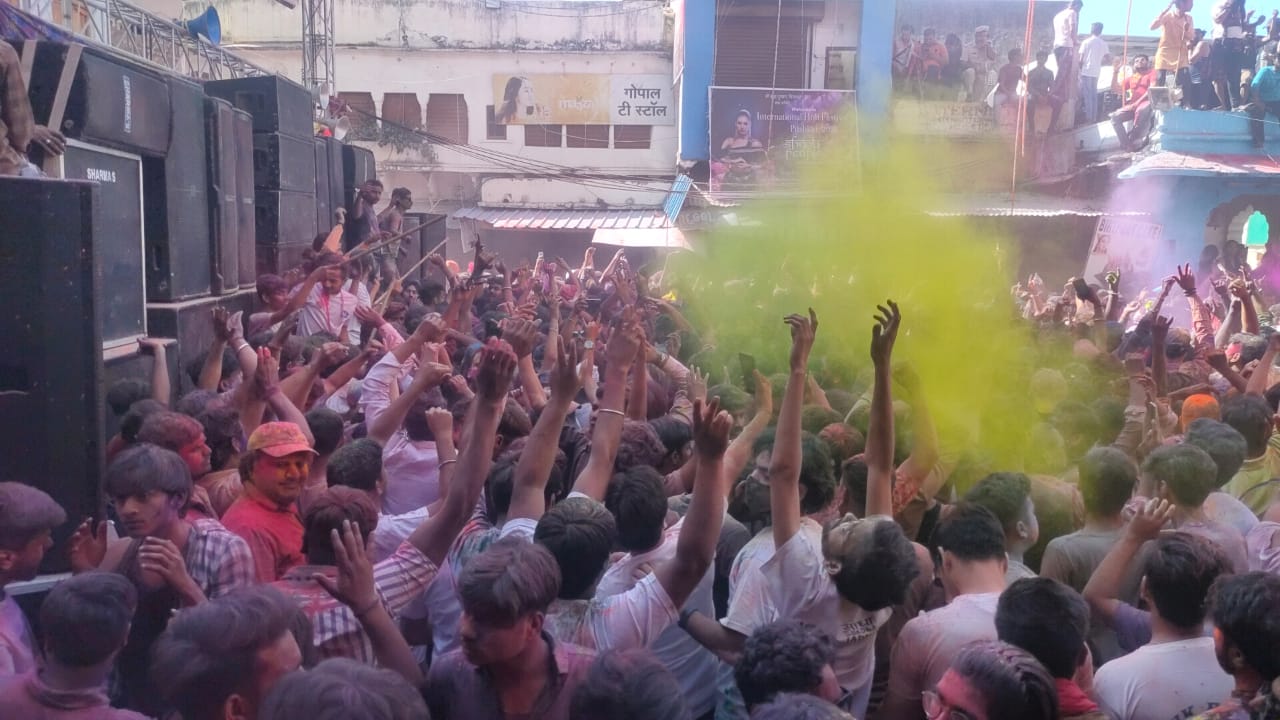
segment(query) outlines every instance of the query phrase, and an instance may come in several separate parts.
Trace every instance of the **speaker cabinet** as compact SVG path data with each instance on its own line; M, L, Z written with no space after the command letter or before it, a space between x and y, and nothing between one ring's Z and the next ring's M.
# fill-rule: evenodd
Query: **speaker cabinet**
M332 210L330 183L330 172L328 148L324 138L316 137L313 142L313 148L315 164L315 171L314 188L316 203L316 224L318 233L326 233L331 230L335 222Z
M237 256L239 267L239 281L242 288L255 287L258 273L256 266L256 215L253 158L253 121L249 113L239 110L233 110L236 175L236 190L238 201L237 223L238 231L236 235L238 244Z
M298 245L310 246L316 235L315 220L315 197L310 193L301 193L277 190L265 190L259 189L256 193L255 205L257 246L275 246Z
M103 340L97 304L103 300L103 279L96 269L100 248L96 237L116 230L98 210L102 195L96 183L0 177L0 290L0 401L0 480L30 483L48 493L67 511L68 523L55 532L55 541L61 544L84 516L97 513L103 445ZM50 572L66 568L59 554L49 553Z
M146 155L163 156L170 146L170 87L159 73L88 46L38 41L28 89L34 115L41 124L47 121L54 106L64 65L69 57L73 46L81 49L59 128L67 137L98 145Z
M314 133L315 106L310 90L277 75L209 81L204 84L207 95L227 100L239 109L247 112L253 117L253 133L280 133L301 139L311 137Z
M171 75L167 80L171 103L173 127L182 129L172 134L164 159L144 158L144 191L146 214L146 258L147 296L150 301L175 301L208 294L211 288L212 246L210 239L210 207L204 96L202 86Z
M255 185L259 189L282 190L297 192L314 193L317 187L314 140L309 137L300 139L277 133L255 133L253 140L253 158Z
M204 105L207 141L206 154L208 173L209 223L213 264L211 280L211 292L221 295L239 290L239 197L237 193L236 141L233 108L226 100L206 97Z

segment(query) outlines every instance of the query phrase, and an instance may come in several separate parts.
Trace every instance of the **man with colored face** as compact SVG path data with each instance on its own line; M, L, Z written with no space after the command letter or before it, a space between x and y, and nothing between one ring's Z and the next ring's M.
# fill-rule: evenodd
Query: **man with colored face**
M327 253L316 259L317 266L325 269L317 284L312 286L299 312L297 329L299 336L306 337L322 332L330 334L340 341L359 344L359 324L355 323L356 329L353 337L351 327L357 306L361 304L360 299L353 292L344 289L347 279L347 271L340 256L334 253ZM308 284L303 284L303 290L307 290Z
M298 517L296 503L309 474L311 460L316 454L300 428L295 423L274 422L262 424L249 438L248 451L241 460L241 474L246 493L230 507L222 519L228 529L245 539L252 551L257 582L275 582L287 570L303 562L302 545L303 528Z

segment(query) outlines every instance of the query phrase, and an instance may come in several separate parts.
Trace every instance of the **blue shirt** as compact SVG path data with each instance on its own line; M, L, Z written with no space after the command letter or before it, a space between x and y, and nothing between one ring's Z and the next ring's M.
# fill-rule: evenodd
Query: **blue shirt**
M1267 66L1260 69L1252 82L1252 87L1262 103L1280 102L1280 73L1272 66Z

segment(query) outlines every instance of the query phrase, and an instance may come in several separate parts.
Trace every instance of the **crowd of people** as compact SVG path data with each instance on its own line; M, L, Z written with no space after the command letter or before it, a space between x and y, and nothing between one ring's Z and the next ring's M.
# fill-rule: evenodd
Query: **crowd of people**
M791 347L782 373L708 377L690 365L716 331L689 321L698 296L675 290L681 279L634 267L621 249L598 271L592 247L578 264L544 258L506 265L478 243L466 266L431 256L429 282L404 281L394 256L365 267L399 215L387 211L345 255L319 237L305 269L258 278L260 309L249 317L214 312L212 344L189 369L190 392L157 361L150 381L121 381L107 395L121 428L108 447L101 516L70 519L49 496L27 484L0 483L0 586L34 578L46 553L66 554L74 573L44 597L33 625L9 595L0 602L0 718L362 719L742 719L799 718L1041 720L1068 718L1274 720L1280 717L1280 436L1274 432L1280 389L1273 372L1280 345L1270 268L1180 267L1149 306L1120 296L1118 275L1101 288L1078 280L1051 296L1038 277L1016 288L1008 309L1049 352L1073 355L1071 372L1042 367L1028 389L1040 414L1029 434L1037 451L1020 467L996 467L984 456L980 430L969 447L940 441L924 381L894 354L912 327L910 304L874 307L859 381L840 383L809 358L821 321L812 310L778 319L775 343ZM50 533L68 522L79 525L65 546L54 546ZM362 188L369 218L381 185Z
M959 35L949 33L944 38L931 26L917 39L914 26L903 24L893 46L893 77L897 91L933 100L988 103L1000 128L1016 127L1023 96L1027 102L1025 121L1030 131L1044 133L1059 126L1059 116L1070 100L1079 99L1075 117L1064 125L1099 122L1104 116L1102 98L1114 94L1118 107L1107 114L1125 151L1140 150L1151 130L1153 118L1151 88L1177 88L1169 103L1202 110L1242 111L1249 115L1254 145L1263 145L1266 115L1280 116L1280 75L1275 74L1280 58L1280 10L1266 17L1246 7L1246 0L1215 0L1209 12L1208 30L1195 27L1193 0L1172 0L1148 26L1160 34L1154 58L1141 53L1129 58L1115 53L1103 37L1104 25L1095 21L1084 34L1081 23L1082 0L1071 0L1053 19L1053 42L1032 52L1021 47L997 48L988 25L975 28L971 45L963 44Z

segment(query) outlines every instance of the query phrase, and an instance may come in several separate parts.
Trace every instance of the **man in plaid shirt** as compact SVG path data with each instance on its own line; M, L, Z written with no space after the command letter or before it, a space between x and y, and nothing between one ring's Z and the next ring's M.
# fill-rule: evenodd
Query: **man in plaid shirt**
M59 132L40 125L36 125L25 84L22 79L19 56L13 46L0 39L0 175L17 175L27 163L26 153L33 142L48 155L61 155L65 148L65 140Z
M368 493L342 486L328 488L309 505L303 520L307 564L290 569L275 585L298 602L313 624L313 640L321 658L344 657L368 663L375 661L375 649L360 620L380 605L394 617L425 590L477 502L491 464L497 430L517 361L508 344L494 339L483 351L475 398L466 421L473 439L458 457L456 475L439 510L421 523L393 555L373 565L374 583L379 599L367 607L353 609L334 598L331 591L337 571L333 543L346 521L357 527L365 545L378 520L378 511Z

